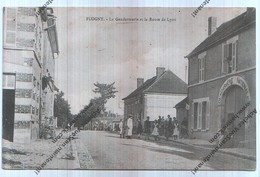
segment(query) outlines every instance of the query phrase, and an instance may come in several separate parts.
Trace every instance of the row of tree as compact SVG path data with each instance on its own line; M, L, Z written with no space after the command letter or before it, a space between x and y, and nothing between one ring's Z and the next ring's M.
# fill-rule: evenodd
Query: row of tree
M100 96L94 98L89 101L89 104L84 107L78 114L74 115L71 114L71 108L67 100L64 99L64 94L63 92L59 92L56 96L54 102L54 116L59 118L57 122L58 126L63 128L69 125L70 126L74 125L74 126L79 128L82 127L88 123L94 118L105 112L105 105L109 99L113 98L115 97L116 89L114 86L115 83L107 84L102 84L97 82L95 85L94 83L95 89L92 91Z

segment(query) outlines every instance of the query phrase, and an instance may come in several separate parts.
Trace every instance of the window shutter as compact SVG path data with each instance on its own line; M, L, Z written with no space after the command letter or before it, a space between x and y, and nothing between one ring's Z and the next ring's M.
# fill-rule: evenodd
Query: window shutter
M197 103L193 103L193 111L192 109L193 113L192 119L193 123L193 127L194 129L198 129L198 103L196 102ZM195 122L195 118L196 116L196 120Z
M190 126L193 130L194 128L194 103L192 103L191 110L191 126Z
M223 52L222 57L222 71L223 73L227 73L227 59L226 61L228 54L228 49L227 44L223 44L222 47L223 51L222 49Z
M233 71L236 71L236 59L237 61L236 56L236 52L237 44L235 41L232 45L232 59Z
M209 129L210 121L210 101L207 101L207 108L206 112L207 110L206 117L206 129L208 130Z
M198 105L198 122L197 120L198 124L196 125L198 125L198 129L201 129L202 127L202 102L199 102Z
M224 59L227 59L229 55L229 49L228 44L224 44Z
M202 79L204 82L205 78L205 59L206 61L205 57L203 58L202 59Z
M201 59L198 59L198 65L199 77L199 81L201 81Z
M232 48L233 50L232 45L233 47L232 43L229 43L227 47L227 57L230 61L232 58Z

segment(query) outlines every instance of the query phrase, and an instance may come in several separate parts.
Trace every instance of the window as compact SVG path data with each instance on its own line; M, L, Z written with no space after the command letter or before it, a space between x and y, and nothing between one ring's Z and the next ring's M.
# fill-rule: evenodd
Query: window
M203 59L199 59L199 79L200 83L202 81L204 81L205 75L204 77L205 73L205 58L201 58Z
M204 52L199 55L198 56L198 60L199 74L199 82L201 82L205 80L205 64L206 60L205 62L206 58L206 52Z
M15 89L15 74L7 74L3 73L3 80L2 85L3 89Z
M222 72L227 74L230 73L235 72L236 70L237 56L236 58L237 52L237 43L238 37L236 36L226 42L222 44L223 49L222 60Z
M194 100L193 120L193 126L194 130L208 130L209 128L209 121L210 115L209 117L210 112L209 107L209 99L207 98L200 98L202 99L198 99Z

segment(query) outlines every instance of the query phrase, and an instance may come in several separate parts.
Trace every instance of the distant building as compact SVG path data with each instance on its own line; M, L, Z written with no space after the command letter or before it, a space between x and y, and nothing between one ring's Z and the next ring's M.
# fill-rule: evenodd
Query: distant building
M42 99L43 91L42 79L46 72L42 70L47 68L50 72L50 75L53 76L54 70L54 64L51 60L58 55L58 50L56 29L55 22L53 18L53 10L50 8L45 8L41 10L39 8L13 7L8 8L4 8L3 55L3 138L4 138L10 141L21 142L27 142L39 138L39 132L41 120L43 112L47 113L53 111L53 101L53 97L48 103ZM46 109L42 112L42 103L47 103L50 107ZM34 13L39 10L42 14L37 17Z
M231 131L249 112L256 107L256 41L255 18L255 8L248 8L246 12L223 24L216 28L216 23L217 19L214 17L209 18L209 36L200 44L186 57L189 61L188 96L188 103L190 107L189 114L189 130L193 132L193 137L209 140L245 105L248 101L251 105L228 127L227 132ZM255 117L247 122L233 137L227 144L231 147L238 147L255 148L256 134L256 120Z
M137 124L137 119L141 119L142 125L148 115L150 117L150 121L154 121L156 119L160 116L164 116L165 119L170 114L172 118L176 116L176 112L173 107L187 96L187 84L173 73L172 71L168 70L165 71L165 68L161 67L156 67L156 76L150 79L148 79L145 83L143 78L137 78L137 89L130 93L127 97L123 98L124 102L124 120L126 120L129 114L133 114L134 124L134 131L136 130Z

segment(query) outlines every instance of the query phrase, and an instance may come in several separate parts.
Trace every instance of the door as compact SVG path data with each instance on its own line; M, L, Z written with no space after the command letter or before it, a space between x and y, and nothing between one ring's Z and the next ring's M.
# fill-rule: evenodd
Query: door
M3 114L3 123L2 121L3 127L3 139L5 139L9 141L13 142L14 128L14 119L15 101L15 90L5 89L3 89L3 108L2 106Z
M232 86L227 92L225 104L225 123L226 123L233 118L245 104L245 94L243 90L243 89L238 86ZM231 147L242 147L244 146L245 134L245 126L243 126L238 129L240 130L235 133L230 141L227 145L228 145ZM237 127L238 123L244 118L245 114L244 111L239 117L238 119L237 117L227 129L229 133L236 127Z

